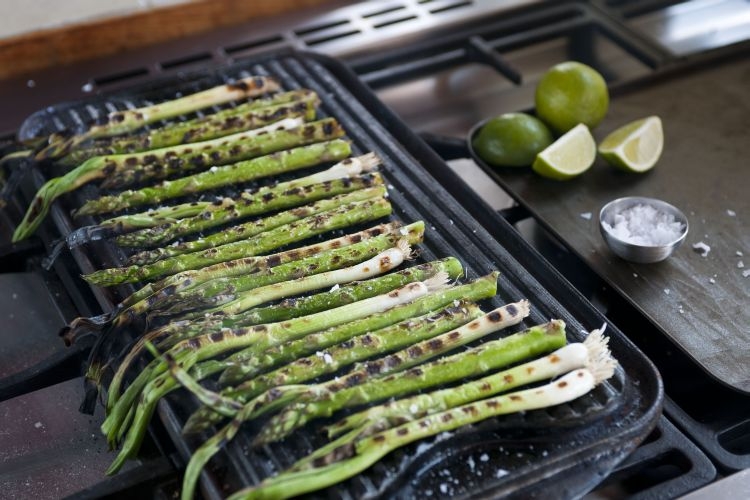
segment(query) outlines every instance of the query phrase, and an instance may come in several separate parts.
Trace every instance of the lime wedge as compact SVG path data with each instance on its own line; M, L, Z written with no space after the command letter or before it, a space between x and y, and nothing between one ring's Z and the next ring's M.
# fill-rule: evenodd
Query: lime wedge
M571 129L559 138L555 142L538 154L532 166L533 170L542 176L558 180L566 180L579 175L587 170L593 165L596 155L596 144L587 126L581 123Z
M656 116L652 116L632 122L614 131L603 140L599 147L600 154L611 164L627 171L636 172L644 172L650 170L657 162L662 152L664 142L662 124L660 118Z

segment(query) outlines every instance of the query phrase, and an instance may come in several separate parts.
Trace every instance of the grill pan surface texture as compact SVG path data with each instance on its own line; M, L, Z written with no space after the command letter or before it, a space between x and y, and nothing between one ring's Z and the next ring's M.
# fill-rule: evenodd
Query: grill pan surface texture
M569 341L583 340L585 332L601 326L606 320L523 241L508 223L496 216L492 235L462 207L475 199L456 200L429 175L430 165L442 161L399 121L347 68L334 60L316 54L282 51L237 62L231 66L173 77L113 95L94 96L89 100L52 106L29 117L18 134L23 141L63 130L75 130L115 109L138 106L184 95L247 75L274 75L286 90L304 87L316 91L321 98L320 115L336 117L345 129L355 155L373 151L383 159L381 170L395 211L391 217L406 223L425 220L425 242L420 245L417 263L455 255L464 264L465 278L472 279L496 270L500 271L497 296L483 305L485 310L526 297L532 304L532 313L522 324L498 334L505 335L556 317L566 322ZM614 377L577 401L559 407L492 419L401 448L354 478L318 494L326 498L401 498L454 497L569 498L580 496L598 483L645 438L660 416L663 395L660 376L649 360L618 331L609 324L610 349L620 365ZM251 423L205 468L201 480L202 494L217 499L279 471L323 443L319 423L306 426L282 442L254 450L250 445L256 427ZM179 434L185 419L198 405L188 393L179 390L160 402L158 414L185 461L202 440ZM105 239L69 250L81 273L122 264L127 254ZM89 186L56 202L44 232L61 238L76 228L68 213L100 193L96 187ZM104 290L93 286L91 292L105 312L134 289L128 285ZM50 173L35 165L32 175L33 188L39 187ZM82 220L83 225L96 222L92 218Z

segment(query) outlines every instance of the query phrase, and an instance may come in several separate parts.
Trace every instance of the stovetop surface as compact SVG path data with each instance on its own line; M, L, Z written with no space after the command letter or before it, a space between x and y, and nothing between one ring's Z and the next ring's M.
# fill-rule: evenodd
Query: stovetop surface
M206 65L211 65L289 43L304 47L309 40L316 50L346 51L347 45L361 50L345 36L346 29L336 11L308 24L319 29L271 35L290 26L283 20L255 24L220 34L198 37L119 58L41 73L37 79L1 83L0 93L27 104L10 103L17 113L4 113L0 128L6 130L16 127L30 110L50 103L77 98L102 90L114 89L150 78L153 73L186 71ZM644 38L639 43L649 49L669 39L684 42L669 49L653 51L654 57L687 56L747 38L745 16L727 16L723 5L738 3L732 0L690 2L690 8L669 1L650 0L634 2L606 1L590 3L603 6ZM475 122L494 112L528 109L533 101L529 86L516 86L500 79L483 64L474 64L455 72L448 72L423 82L410 83L417 94L434 93L439 99L447 96L443 91L455 86L464 97L473 93L489 99L490 106L446 102L445 109L455 114L448 120L425 113L417 107L409 111L416 101L403 98L389 86L379 88L379 95L417 130L442 132L461 138ZM645 498L673 497L714 479L715 470L700 451L663 417L653 436L613 475L599 498L618 498L645 490ZM703 413L698 416L679 399L676 404L668 398L666 410L692 438L698 440L726 472L743 466L748 459L747 419L721 416L720 411ZM410 30L399 22L405 11L420 9L420 20L435 11L434 20L451 16L475 3L484 9L488 2L456 2L440 0L423 2L398 2L394 10L383 9L379 2L366 2L360 13L353 16L371 39L394 40L383 35ZM529 48L514 47L507 57L528 74L526 83L533 83L543 69L569 55L569 39L548 39ZM596 53L606 59L606 66L614 79L648 75L654 65L634 57L607 36L595 33ZM465 180L480 179L471 186L486 194L487 201L497 207L510 205L514 202L474 165L463 161ZM33 397L54 409L56 402L50 395L64 392L62 387L53 386L34 393ZM579 214L589 210L572 210L572 224L586 222ZM478 76L485 86L472 87L466 75ZM723 24L711 21L708 12L722 12ZM691 16L693 20L692 31L672 29L684 24ZM79 440L88 433L86 426L74 426ZM41 310L50 312L50 319L59 317L59 311L50 311L41 299ZM624 480L625 490L611 487L612 483L632 474ZM511 93L498 98L492 94L499 87ZM748 401L729 398L731 404L739 408ZM643 475L644 464L659 471ZM77 466L72 464L58 472L77 471ZM360 16L366 11L378 14L367 18ZM14 432L25 432L31 429L13 427ZM382 22L383 27L378 32L372 28ZM696 29L695 19L701 20L701 29ZM722 449L717 451L710 447L718 443ZM657 487L657 476L665 481ZM704 391L711 384L699 384ZM16 404L19 398L2 404ZM669 353L671 346L659 348ZM715 394L727 396L720 389ZM724 460L719 451L729 455ZM651 332L646 324L642 331ZM456 110L469 114L459 116ZM84 482L77 487L93 484ZM690 253L687 247L680 252Z

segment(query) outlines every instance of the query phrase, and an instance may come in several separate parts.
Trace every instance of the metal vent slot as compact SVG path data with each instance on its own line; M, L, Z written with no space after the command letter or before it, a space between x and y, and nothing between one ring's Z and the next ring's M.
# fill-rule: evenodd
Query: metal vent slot
M97 86L101 87L145 76L149 74L149 70L144 67L125 71L94 78L93 83Z
M366 19L375 17L387 14L404 10L406 8L402 5L394 5L393 7L389 7L385 8L366 14L362 14L362 17Z
M313 46L340 39L344 38L361 33L360 29L349 29L337 33L333 33L322 37L305 40L308 46Z
M213 56L209 53L205 52L203 53L195 54L164 62L160 64L162 69L167 70L172 69L177 67L200 63L211 60Z
M445 5L440 7L429 9L430 14L436 14L445 12L453 10L464 7L470 6L474 3L471 1L464 1Z
M417 15L409 15L405 17L399 17L382 22L373 25L373 27L377 29L385 27L412 20L417 19Z
M313 34L333 28L349 24L349 20L345 19L341 19L343 20L334 21L295 30L294 33L302 38L305 35Z
M242 52L248 52L260 48L283 43L285 39L279 35L263 38L244 43L227 46L222 49L227 55L233 55Z

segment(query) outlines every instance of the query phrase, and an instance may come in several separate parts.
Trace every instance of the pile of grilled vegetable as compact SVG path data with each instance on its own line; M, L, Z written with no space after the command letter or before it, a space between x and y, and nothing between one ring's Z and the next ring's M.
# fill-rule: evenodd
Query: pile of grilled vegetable
M179 387L192 393L201 404L184 425L185 434L212 435L195 451L184 476L183 498L192 498L201 469L250 420L256 421L256 446L282 440L316 418L341 417L325 429L330 442L278 474L235 494L234 498L279 498L322 489L357 474L394 449L418 440L499 415L565 403L582 395L613 374L615 366L601 332L595 331L582 343L566 344L565 324L558 320L486 339L488 335L523 322L532 306L524 299L484 312L479 303L496 295L498 273L459 283L464 270L455 256L411 265L426 231L423 221L395 221L376 153L355 156L336 118L318 118L319 96L307 89L283 91L273 78L256 76L148 107L112 113L107 122L72 137L53 136L34 155L70 168L63 176L51 179L39 190L13 239L27 238L40 225L54 200L88 183L98 183L104 195L85 202L74 215L97 216L98 224L81 228L67 237L70 246L105 237L122 248L135 249L123 267L103 269L82 277L94 286L139 284L114 310L100 317L75 319L64 332L67 342L95 331L98 337L86 376L106 397L106 418L101 428L111 445L121 449L109 472L114 473L137 452L159 400ZM123 353L116 347L123 338L134 338ZM233 197L222 194L228 186L235 188Z

